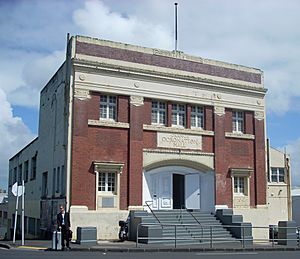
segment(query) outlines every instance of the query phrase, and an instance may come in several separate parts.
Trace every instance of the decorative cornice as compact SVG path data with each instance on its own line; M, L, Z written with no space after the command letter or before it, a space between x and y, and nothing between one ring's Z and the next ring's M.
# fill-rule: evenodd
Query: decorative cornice
M94 168L94 172L97 172L106 170L115 171L119 173L121 173L124 165L124 163L109 162L105 161L104 162L100 161L95 161L93 162Z
M182 150L168 149L148 149L146 148L142 150L144 151L142 152L147 153L152 153L169 154L176 154L189 155L206 156L214 156L214 153L201 152L195 151L186 151Z
M169 127L154 125L150 125L144 124L143 127L144 130L161 132L176 133L188 134L197 135L201 135L214 136L214 132L212 131L203 130L199 129L196 130L196 129L177 128Z
M130 98L130 104L131 104L135 106L140 106L144 105L144 98L141 96L137 96L131 95Z
M89 90L77 89L75 89L74 96L76 98L80 100L84 100L89 99L92 97L89 94Z
M251 168L230 168L231 177L239 176L244 177L248 177L252 174L254 170Z
M88 125L93 126L109 127L118 128L129 128L129 123L120 122L116 122L107 120L93 120L89 119L88 121Z
M232 138L248 139L252 139L251 140L255 139L255 136L251 134L247 134L232 132L225 132L225 137Z
M263 120L264 118L264 112L262 111L255 111L254 116L255 119L259 120Z
M221 116L225 115L225 107L219 106L214 106L214 113L219 116Z
M156 68L146 69L145 66L134 67L129 64L124 64L121 61L116 64L115 65L113 61L99 58L96 59L89 56L76 55L78 56L74 60L74 66L80 68L76 71L85 71L81 69L92 69L107 71L114 71L120 73L127 73L139 75L150 76L154 78L172 79L178 81L193 83L199 84L199 83L218 88L235 90L245 92L245 91L263 95L268 91L259 84L249 83L243 81L233 80L211 76L207 76L199 74L193 73L183 73L180 70L175 73L167 69L163 69Z

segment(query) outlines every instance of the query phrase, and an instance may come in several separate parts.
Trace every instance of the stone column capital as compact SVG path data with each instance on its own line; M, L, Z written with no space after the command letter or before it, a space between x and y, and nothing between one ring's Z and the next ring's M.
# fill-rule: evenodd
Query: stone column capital
M214 106L214 113L219 116L221 116L225 115L225 107L219 106Z
M137 96L134 95L130 96L130 104L134 105L135 106L140 106L144 105L144 98L141 96Z

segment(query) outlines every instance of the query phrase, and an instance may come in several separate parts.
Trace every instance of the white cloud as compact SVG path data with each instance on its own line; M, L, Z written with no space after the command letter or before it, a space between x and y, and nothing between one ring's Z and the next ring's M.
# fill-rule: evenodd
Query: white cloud
M17 53L23 57L16 65L15 61L8 58L1 61L0 66L5 72L0 76L0 80L4 83L2 87L6 93L8 101L13 105L28 106L39 106L39 95L40 91L50 79L55 72L63 62L65 53L64 51L55 51L52 53L43 55L34 53L29 54L25 54L21 52Z
M125 16L118 12L112 12L109 7L100 1L86 1L84 8L81 8L75 11L73 15L73 19L76 25L85 33L90 36L95 37L128 43L145 46L165 48L166 49L171 49L172 45L172 34L170 28L164 26L156 22L155 19L142 20L133 15Z
M34 138L34 136L23 122L21 118L13 116L12 109L10 104L7 100L6 96L3 90L0 87L0 137L1 135L0 142L0 148L1 152L0 161L0 186L7 186L8 178L8 162L9 158L17 152L21 148Z

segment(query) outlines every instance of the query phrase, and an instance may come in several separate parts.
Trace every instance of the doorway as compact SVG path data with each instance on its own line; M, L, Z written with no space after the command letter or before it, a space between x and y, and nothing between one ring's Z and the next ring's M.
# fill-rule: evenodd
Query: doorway
M173 174L173 209L180 209L185 207L185 176L181 174Z

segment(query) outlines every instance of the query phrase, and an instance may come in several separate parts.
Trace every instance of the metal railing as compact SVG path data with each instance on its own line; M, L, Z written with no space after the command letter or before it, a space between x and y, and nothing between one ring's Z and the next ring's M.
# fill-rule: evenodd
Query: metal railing
M203 236L203 227L201 223L202 222L199 222L197 218L193 215L191 211L184 206L186 205L181 205L180 210L180 221L182 218L182 211L184 208L184 211L188 212L192 217L199 225L202 231L201 234L202 232L202 238Z
M192 213L192 212L187 209L186 209L189 214L193 217L200 226L201 228L201 234L203 238L203 227L201 223Z
M174 241L174 247L176 248L179 242L183 240L188 240L199 241L199 246L202 241L202 244L209 244L209 248L213 248L214 244L226 241L228 241L228 237L214 237L213 233L215 228L220 228L220 225L214 225L202 226L204 230L204 228L208 229L209 236L205 237L204 236L197 238L194 236L188 237L178 237L178 232L177 234L178 227L187 226L199 226L199 224L169 224L145 223L141 223L137 225L136 236L136 247L138 247L138 243L143 240L150 241ZM241 229L241 237L239 238L234 237L233 241L240 241L242 248L246 248L246 244L253 244L254 241L258 243L271 243L273 248L276 244L280 244L280 241L296 241L296 246L300 247L300 227L279 227L276 229L283 229L295 231L296 238L276 238L274 234L274 227L271 229L273 230L271 238L269 236L270 227L263 227L243 226L225 225L221 225L222 227L230 229L238 228ZM161 227L162 229L165 227L174 227L174 237L143 237L139 236L139 232L142 226L146 227L157 226ZM251 234L253 230L263 230L268 234L268 238L259 238L253 239L252 236L249 237L245 235L246 233L245 231L251 227L251 232L249 231Z
M153 199L152 201L145 201L146 206L147 206L152 214L159 223L161 226L161 223L157 216L155 215L154 211L153 211L148 203L153 203Z

